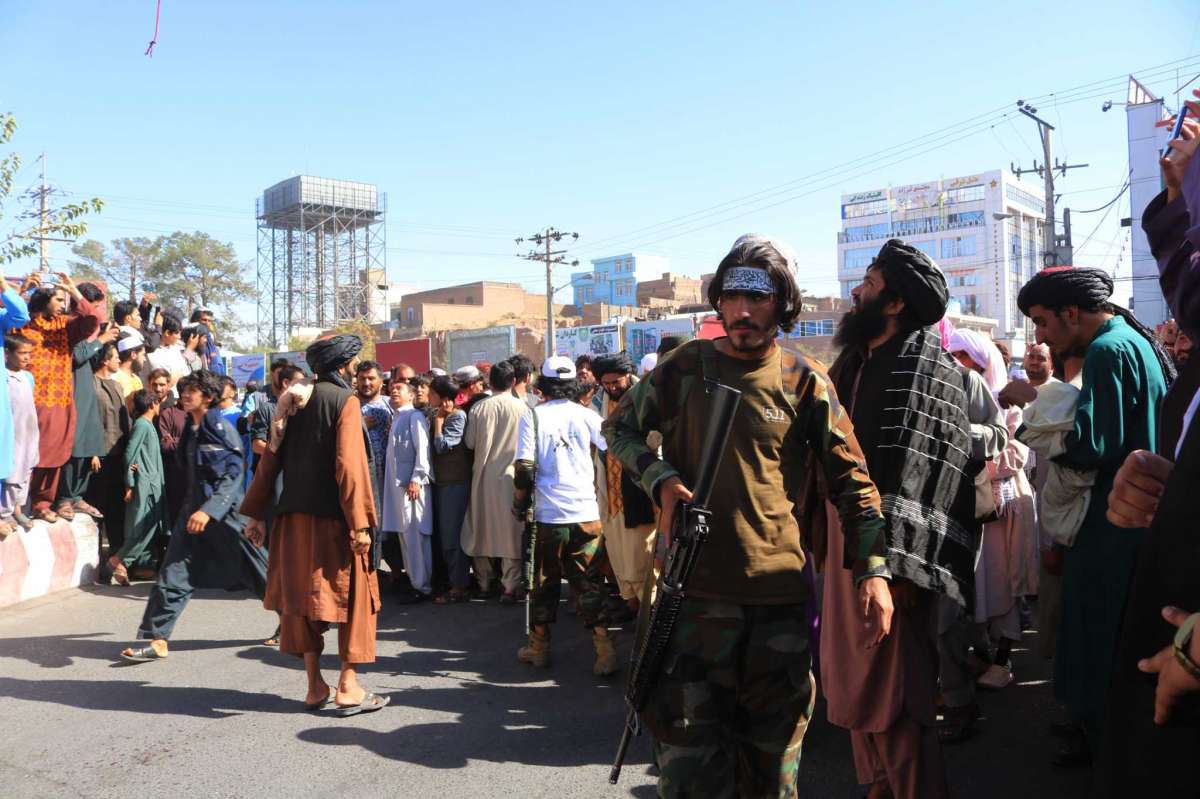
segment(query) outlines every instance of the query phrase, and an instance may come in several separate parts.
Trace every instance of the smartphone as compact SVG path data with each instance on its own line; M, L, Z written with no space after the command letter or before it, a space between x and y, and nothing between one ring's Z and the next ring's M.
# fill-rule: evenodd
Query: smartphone
M1180 138L1182 131L1184 122L1188 112L1188 107L1184 104L1178 114L1172 132L1168 140L1168 144L1164 145L1161 155L1166 158L1171 158L1174 151L1169 145L1170 141Z

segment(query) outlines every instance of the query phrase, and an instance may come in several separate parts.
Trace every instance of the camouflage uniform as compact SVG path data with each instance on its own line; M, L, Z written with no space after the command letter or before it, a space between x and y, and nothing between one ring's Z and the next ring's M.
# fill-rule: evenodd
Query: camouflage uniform
M800 574L804 560L792 514L777 523L787 536L785 567L766 574L752 574L748 546L785 545L772 539L758 542L728 520L723 525L717 509L735 493L762 500L764 491L779 491L769 502L790 505L817 480L837 507L847 533L846 564L860 580L868 576L887 576L878 494L866 471L865 461L830 381L819 365L785 350L779 355L780 383L765 391L771 377L756 376L753 390L773 401L769 406L747 404L744 392L710 507L714 511L712 531L689 582L687 597L641 720L654 735L660 796L795 797L802 741L812 711L813 689L805 603L811 598ZM688 486L707 419L703 377L723 378L712 341L691 341L676 350L625 396L604 427L610 450L656 500L658 483L677 474ZM783 480L743 476L725 468L737 447L743 464L749 451L762 460L752 464L755 475L781 474ZM765 422L784 425L786 433L771 432L771 446L757 450L743 439L767 437ZM663 431L663 459L645 445L647 431ZM741 599L722 598L722 578L739 584ZM745 564L746 574L728 578L730 562Z
M533 624L547 624L555 622L562 582L565 578L575 593L579 616L585 627L589 629L603 622L603 586L601 578L590 568L596 556L600 541L600 522L570 524L537 523L536 549L534 556L535 583L530 593L530 619Z

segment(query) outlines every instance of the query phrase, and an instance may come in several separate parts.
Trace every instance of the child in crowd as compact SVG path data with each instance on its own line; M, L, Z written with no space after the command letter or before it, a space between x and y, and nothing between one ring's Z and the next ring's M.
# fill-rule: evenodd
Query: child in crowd
M1096 471L1081 471L1057 464L1052 459L1065 451L1067 434L1075 428L1076 410L1080 393L1080 375L1070 382L1053 379L1037 388L1037 398L1026 406L1019 439L1037 453L1041 464L1047 467L1047 478L1040 494L1041 529L1060 545L1069 547L1073 544L1086 514L1096 476Z
M10 334L4 339L4 355L7 372L7 389L11 402L15 448L12 472L4 481L0 499L0 541L16 530L14 523L28 531L34 524L24 512L32 471L39 459L39 429L33 394L34 379L28 368L33 349L32 342L18 335Z
M135 417L124 454L124 501L127 506L124 521L124 541L119 551L109 557L108 568L113 581L120 585L129 585L128 568L148 565L151 560L150 547L156 536L166 535L169 530L164 489L164 473L159 441L154 422L159 410L159 397L150 389L140 389L131 396L132 415Z

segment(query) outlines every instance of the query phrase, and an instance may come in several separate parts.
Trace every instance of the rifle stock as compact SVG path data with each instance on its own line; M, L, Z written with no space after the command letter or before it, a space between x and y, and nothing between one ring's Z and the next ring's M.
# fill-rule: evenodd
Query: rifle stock
M671 536L645 633L635 645L626 692L627 716L615 760L609 776L610 784L617 784L630 739L641 732L637 715L643 708L657 680L664 656L685 598L687 582L709 533L710 514L707 507L741 395L739 391L706 379L705 388L710 398L709 424L704 433L691 502L681 503L676 507L671 526Z

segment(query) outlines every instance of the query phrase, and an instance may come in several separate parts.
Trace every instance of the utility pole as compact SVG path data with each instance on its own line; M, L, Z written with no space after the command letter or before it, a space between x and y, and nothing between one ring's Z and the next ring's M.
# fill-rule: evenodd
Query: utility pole
M39 242L40 272L44 274L48 272L48 249L46 236L49 187L46 180L46 156L43 152L40 157L41 165L41 185L39 191L39 225L38 230Z
M1043 148L1044 163L1040 166L1035 159L1032 169L1022 169L1011 163L1010 170L1018 177L1028 173L1036 173L1044 179L1046 223L1044 228L1043 267L1072 264L1073 254L1068 210L1064 212L1065 236L1059 237L1056 232L1054 171L1064 176L1069 169L1085 167L1089 164L1071 165L1052 159L1052 133L1056 128L1037 116L1037 108L1018 100L1018 110L1024 115L1034 120L1038 125Z
M567 249L553 250L554 246L561 242L564 237L569 237L576 242L580 235L576 232L564 233L551 226L546 228L528 237L520 237L514 240L518 246L527 240L536 244L539 249L531 249L527 254L516 256L526 260L544 262L546 271L547 312L546 357L551 357L556 353L553 304L554 288L552 280L552 267L557 264L567 264L578 267L578 259L568 262L565 257ZM544 253L540 248L544 247Z

